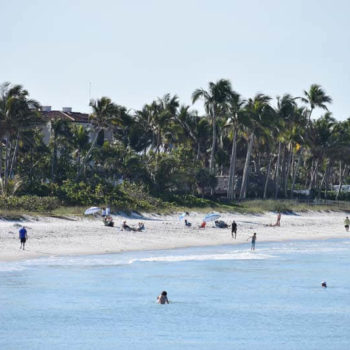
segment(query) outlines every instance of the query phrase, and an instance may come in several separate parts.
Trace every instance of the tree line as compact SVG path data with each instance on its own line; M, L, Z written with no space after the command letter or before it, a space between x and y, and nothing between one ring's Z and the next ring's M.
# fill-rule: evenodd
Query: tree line
M313 84L299 96L283 95L274 98L261 93L246 99L233 89L230 80L222 79L215 82L209 82L208 87L194 90L192 97L193 104L197 102L203 103L204 114L198 113L192 106L181 104L177 95L166 94L143 106L140 110L132 111L106 97L90 101L89 128L61 119L50 120L50 140L48 144L44 143L40 126L49 121L43 120L40 103L30 97L28 92L20 85L2 84L0 94L0 190L3 195L18 194L55 195L59 193L88 185L95 191L110 191L125 182L139 186L154 196L163 198L176 195L214 196L219 176L228 177L227 191L224 195L229 201L250 198L294 198L297 190L307 190L313 197L340 198L342 185L347 181L349 173L350 119L337 121L328 109L332 100L321 86ZM113 132L113 141L103 140L103 132ZM324 110L324 114L313 120L314 109ZM337 192L332 191L334 185L340 185Z

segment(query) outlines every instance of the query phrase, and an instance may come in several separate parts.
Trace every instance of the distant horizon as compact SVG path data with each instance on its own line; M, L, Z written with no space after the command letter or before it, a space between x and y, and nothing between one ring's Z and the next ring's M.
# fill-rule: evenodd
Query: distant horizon
M75 111L90 113L89 100L91 89L91 98L109 97L116 103L131 109L140 109L145 104L167 93L178 96L181 103L191 105L191 94L197 88L206 88L209 81L216 81L223 78L231 80L233 88L245 98L253 97L259 91L274 98L287 92L298 97L314 83L321 85L334 101L329 110L337 120L346 120L350 115L350 103L348 96L350 81L348 66L350 59L350 27L347 15L350 11L350 3L344 0L332 2L311 0L307 2L298 0L290 4L276 0L259 1L253 0L246 2L223 0L215 3L195 0L173 2L157 0L128 2L120 0L53 1L48 2L43 0L8 2L0 0L3 17L0 42L4 54L0 57L0 82L8 81L22 86L30 92L32 98L57 110L70 106ZM202 105L198 103L191 107L203 113ZM316 110L315 118L324 112Z

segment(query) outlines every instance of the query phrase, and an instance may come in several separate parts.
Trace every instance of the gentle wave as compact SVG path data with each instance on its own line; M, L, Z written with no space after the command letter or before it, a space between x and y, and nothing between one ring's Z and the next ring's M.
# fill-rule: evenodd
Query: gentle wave
M136 257L132 258L128 257L121 258L117 255L86 257L53 257L36 259L18 262L0 264L0 272L20 271L27 268L40 267L63 267L67 266L78 267L118 266L123 265L128 265L140 262L140 263L153 262L173 262L223 260L247 260L268 259L274 257L271 255L248 251L234 251L230 252L207 254L171 255L157 255L146 257Z
M177 262L189 261L224 260L249 260L268 259L273 257L272 255L264 254L258 254L250 252L234 252L232 253L214 254L198 255L164 256L152 257L137 259L133 259L131 263L138 262Z

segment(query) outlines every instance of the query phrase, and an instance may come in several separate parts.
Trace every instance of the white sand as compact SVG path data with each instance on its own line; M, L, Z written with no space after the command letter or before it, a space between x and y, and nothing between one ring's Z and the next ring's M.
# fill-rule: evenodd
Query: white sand
M222 214L222 219L229 223L234 219L238 225L237 240L232 239L230 229L221 229L212 227L214 223L209 223L205 229L197 229L204 215L192 212L188 218L192 224L192 228L185 227L183 221L179 221L178 215L166 216L146 215L146 219L133 219L114 216L116 228L104 227L101 219L75 219L71 221L63 219L49 218L30 219L23 224L28 228L28 240L24 251L19 249L18 229L19 223L11 221L0 221L0 261L28 259L44 256L95 254L111 253L125 251L167 249L184 247L227 244L249 244L247 238L257 231L257 248L260 241L307 240L337 238L350 238L350 233L345 232L343 222L346 214L342 213L315 212L292 215L282 215L281 227L266 227L276 221L276 213L257 215ZM121 231L120 227L124 218L129 225L136 226L139 221L144 221L146 228L144 232Z

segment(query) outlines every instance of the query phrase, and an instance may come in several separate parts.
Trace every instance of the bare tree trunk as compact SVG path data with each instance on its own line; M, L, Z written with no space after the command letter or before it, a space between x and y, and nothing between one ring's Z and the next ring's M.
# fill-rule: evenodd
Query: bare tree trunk
M235 182L234 184L235 178L236 156L236 155L237 133L236 128L234 125L233 133L233 137L231 155L230 163L228 188L227 197L230 201L234 199L234 194Z
M269 161L268 167L267 169L265 183L264 188L263 199L266 199L267 193L268 184L270 173L271 166L273 158L273 155L271 155Z
M249 167L250 160L253 146L254 140L254 132L252 132L249 138L248 146L247 150L245 163L243 172L241 188L240 193L240 200L246 198L246 193Z
M278 153L276 165L275 180L275 193L274 197L276 200L278 196L279 186L279 169L280 165L281 149L281 142L279 142L278 147Z

